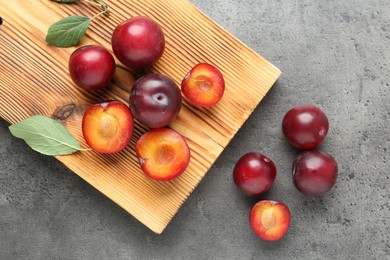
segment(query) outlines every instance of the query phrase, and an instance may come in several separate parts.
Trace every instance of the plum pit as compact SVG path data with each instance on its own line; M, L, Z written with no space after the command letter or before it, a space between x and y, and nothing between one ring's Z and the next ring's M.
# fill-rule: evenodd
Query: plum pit
M115 136L117 134L119 125L118 124L118 120L112 115L108 113L103 112L101 117L98 129L99 135L103 138L111 138Z

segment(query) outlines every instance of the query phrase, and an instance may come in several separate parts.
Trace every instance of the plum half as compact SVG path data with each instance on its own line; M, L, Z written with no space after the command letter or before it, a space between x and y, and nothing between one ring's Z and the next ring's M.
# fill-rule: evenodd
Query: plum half
M104 153L114 153L123 150L128 144L132 135L134 125L133 118L129 109L126 105L118 101L109 101L93 105L88 108L84 114L82 122L82 130L84 138L90 148L97 152Z
M149 177L155 180L164 181L172 180L182 174L188 166L190 159L190 150L186 141L182 135L173 129L167 128L157 128L149 131L142 135L136 144L136 152L142 171Z
M291 219L291 215L289 209L284 203L270 200L262 200L255 204L252 208L250 215L250 224L255 234L264 240L271 241L276 241L281 239L287 232L289 228Z
M222 73L214 66L210 64L206 63L200 63L193 67L183 80L181 84L181 89L184 95L191 103L204 107L210 107L216 105L221 99L224 93L225 87L225 82Z

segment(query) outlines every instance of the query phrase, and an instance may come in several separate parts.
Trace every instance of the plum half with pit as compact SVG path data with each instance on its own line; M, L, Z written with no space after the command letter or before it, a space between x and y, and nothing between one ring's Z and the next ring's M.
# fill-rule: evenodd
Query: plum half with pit
M124 104L118 101L107 101L90 106L83 115L82 124L82 130L84 138L89 146L96 152L105 153L114 153L123 150L128 144L131 138L133 130L133 118L127 105Z
M176 118L180 111L182 102L182 98L180 90L174 81L170 78L164 75L155 73L151 73L139 78L134 84L130 93L129 106L134 118L144 125L150 128L158 128L166 126L173 120Z
M164 34L160 26L153 20L147 17L139 16L130 19L118 25L114 31L111 39L113 51L118 60L128 67L135 69L145 68L150 66L157 62L163 54L165 47L165 39Z

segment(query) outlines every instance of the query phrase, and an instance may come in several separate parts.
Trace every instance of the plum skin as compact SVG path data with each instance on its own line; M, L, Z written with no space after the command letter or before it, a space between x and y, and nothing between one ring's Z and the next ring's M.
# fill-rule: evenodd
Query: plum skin
M249 152L241 157L237 162L234 169L233 174L233 179L235 184L244 194L252 196L255 195L259 195L267 191L271 188L274 181L276 177L277 170L275 165L272 160L261 154L256 152Z
M320 151L307 151L298 155L298 156L294 161L292 173L293 178L293 182L296 188L302 193L306 195L315 196L319 196L331 190L335 184L337 180L338 172L338 167L337 163L334 158L330 155Z
M89 45L78 48L70 56L68 65L69 71L71 78L76 85L83 89L88 90L95 90L100 89L105 87L109 84L115 73L116 66L115 61L113 57L109 51L103 47L95 45Z
M129 67L135 69L145 68L151 66L159 60L163 54L165 47L165 37L163 31L157 23L148 17L138 16L123 22L116 27L112 35L111 40L113 52L120 62Z
M135 119L136 119L141 123L150 128L158 128L166 126L173 120L176 118L180 111L182 102L182 98L180 90L174 81L165 75L155 73L151 73L142 77L135 82L131 90L129 102L130 109Z
M325 138L328 132L329 128L329 122L327 117L323 111L319 108L315 106L311 105L302 105L294 107L288 111L285 115L283 119L282 126L282 130L284 135L289 142L294 146L300 149L306 150L310 150L315 148L319 146Z

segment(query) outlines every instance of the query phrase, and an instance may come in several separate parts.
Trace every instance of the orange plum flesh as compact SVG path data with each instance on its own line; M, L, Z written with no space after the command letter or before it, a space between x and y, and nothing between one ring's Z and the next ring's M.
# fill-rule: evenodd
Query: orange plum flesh
M252 209L250 215L250 223L253 230L256 234L258 236L264 240L271 241L276 241L282 238L287 232L289 228L290 224L290 212L287 206L283 203L269 200L264 200L255 204Z
M84 114L82 124L82 129L85 141L94 151L102 153L114 153L123 150L128 144L132 135L134 125L132 116L128 107L124 104L118 101L108 101L90 106Z
M184 172L188 165L190 158L190 150L187 143L182 135L172 129L166 128L158 128L146 132L138 141L136 145L136 151L141 167L141 168L146 175L154 180L163 181L171 180L177 177Z
M205 63L200 63L191 69L191 70L182 81L181 88L184 95L191 103L204 107L210 107L216 105L221 99L224 93L225 87L225 82L222 74L217 68L212 65Z

